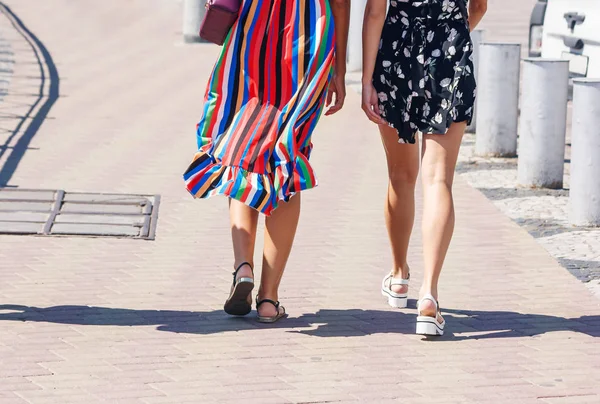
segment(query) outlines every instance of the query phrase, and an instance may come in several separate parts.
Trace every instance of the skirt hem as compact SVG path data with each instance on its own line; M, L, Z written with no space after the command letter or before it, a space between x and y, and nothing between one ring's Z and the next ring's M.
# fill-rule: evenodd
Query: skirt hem
M319 185L306 156L297 155L295 163L288 163L276 166L273 172L264 174L249 171L241 167L224 165L206 152L199 151L193 162L183 176L186 183L186 189L196 199L207 199L216 195L221 195L237 200L269 217L281 202L288 202L296 193L314 188Z

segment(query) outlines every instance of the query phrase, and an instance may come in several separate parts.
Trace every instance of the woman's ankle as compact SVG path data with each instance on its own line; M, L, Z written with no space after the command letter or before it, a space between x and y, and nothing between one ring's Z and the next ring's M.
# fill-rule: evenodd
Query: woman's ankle
M257 294L257 300L269 299L272 300L277 301L278 299L278 292L277 290L267 289L261 286L258 291Z
M437 287L432 286L425 283L424 283L420 290L419 295L421 299L425 296L429 295L433 296L437 301L438 299L438 292Z
M277 307L270 303L266 302L257 308L259 315L266 316L272 316L277 315L278 311ZM274 302L278 302L278 295L277 291L264 292L260 288L257 297L257 304L262 301L266 299L270 300Z
M252 279L254 275L253 270L253 263L250 261L239 260L241 261L235 263L235 267L237 271L236 277L238 278L247 277L252 277Z
M392 274L393 278L400 279L409 279L410 269L407 263L405 263L401 266L397 266L392 270Z

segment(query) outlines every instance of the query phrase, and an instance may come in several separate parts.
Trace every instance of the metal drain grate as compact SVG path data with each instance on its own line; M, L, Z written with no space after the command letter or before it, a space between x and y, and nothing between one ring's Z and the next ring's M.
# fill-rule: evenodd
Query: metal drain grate
M126 237L153 240L155 236L160 195L104 194L66 192L62 190L31 190L0 188L0 234L10 234L56 236L66 236L71 235L105 237Z

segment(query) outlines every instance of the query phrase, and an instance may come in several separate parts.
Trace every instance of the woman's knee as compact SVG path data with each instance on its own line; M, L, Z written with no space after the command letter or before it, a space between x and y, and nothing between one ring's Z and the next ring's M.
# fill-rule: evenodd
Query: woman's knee
M422 182L424 186L439 186L441 185L451 189L453 184L453 172L448 172L448 169L442 164L432 164L430 165L424 165L422 169Z
M409 168L403 167L394 167L389 170L389 178L391 186L395 188L398 187L414 187L416 183L418 175L418 168L416 169Z

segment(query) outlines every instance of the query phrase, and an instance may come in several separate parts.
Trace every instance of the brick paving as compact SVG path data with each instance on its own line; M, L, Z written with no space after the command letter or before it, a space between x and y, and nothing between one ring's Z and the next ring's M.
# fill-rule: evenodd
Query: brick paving
M349 93L346 108L337 116L323 119L315 134L314 164L320 179L320 187L303 195L304 208L296 243L280 293L292 318L273 326L257 324L252 317L231 320L220 311L229 286L232 261L225 200L194 201L186 194L179 176L192 156L195 144L194 133L204 87L218 49L209 45L183 46L180 42L181 3L171 0L40 1L4 1L48 50L61 80L52 79L48 66L37 66L35 53L45 54L13 29L5 13L0 18L0 29L15 51L14 75L2 108L0 145L9 141L0 159L0 180L16 187L163 195L156 241L74 238L0 237L0 403L301 403L308 402L507 403L596 403L600 401L600 306L585 287L559 266L533 238L499 212L489 201L459 178L455 188L458 224L442 280L440 299L447 318L448 335L433 341L414 335L414 302L421 275L419 230L416 226L410 259L414 273L409 310L389 310L379 292L379 282L391 264L382 212L386 180L384 157L375 128L360 114L358 94ZM60 94L38 131L29 130L36 119L26 119L12 138L8 139L30 107L43 74L47 85L37 109L46 105L52 84Z

